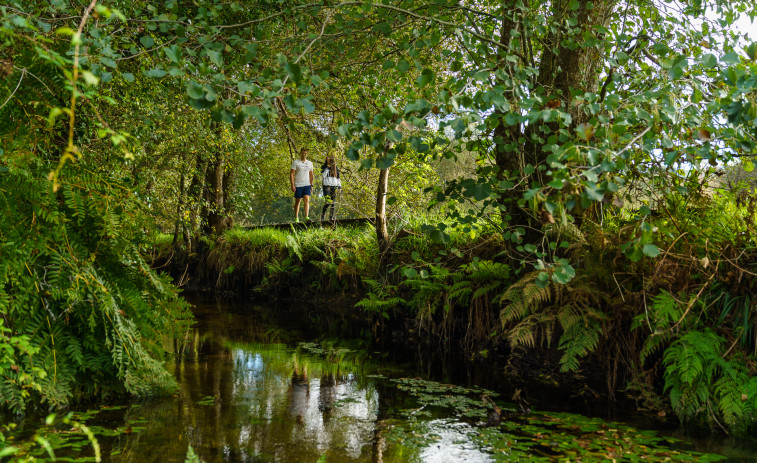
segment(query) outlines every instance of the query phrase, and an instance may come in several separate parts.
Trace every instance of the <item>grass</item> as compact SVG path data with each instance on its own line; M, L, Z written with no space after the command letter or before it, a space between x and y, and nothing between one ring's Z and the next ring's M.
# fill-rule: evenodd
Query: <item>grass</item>
M173 235L166 233L155 233L154 244L157 247L167 246L173 244Z

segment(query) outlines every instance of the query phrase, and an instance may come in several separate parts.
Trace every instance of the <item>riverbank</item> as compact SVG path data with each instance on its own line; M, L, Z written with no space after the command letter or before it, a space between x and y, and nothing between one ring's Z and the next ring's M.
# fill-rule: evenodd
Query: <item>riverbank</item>
M170 272L178 283L194 290L215 291L247 298L267 298L301 304L303 316L334 321L371 334L372 340L399 342L409 348L429 348L460 352L466 359L487 362L496 358L515 383L536 391L543 386L584 401L628 401L651 416L683 419L697 426L709 426L716 432L743 432L753 426L757 392L750 351L754 346L752 326L753 310L748 288L755 284L752 275L725 268L729 259L747 267L753 256L730 246L720 247L718 262L676 252L679 240L671 239L665 254L656 259L626 260L616 238L597 230L584 234L575 227L554 227L549 233L559 245L560 254L573 263L576 273L568 282L540 284L543 273L555 280L555 274L531 269L511 257L521 251L494 229L454 234L444 243L429 240L420 227L403 229L396 233L388 255L380 259L372 228L316 228L305 230L232 230L212 241L204 237L190 254L166 241L158 242L152 253L153 266Z

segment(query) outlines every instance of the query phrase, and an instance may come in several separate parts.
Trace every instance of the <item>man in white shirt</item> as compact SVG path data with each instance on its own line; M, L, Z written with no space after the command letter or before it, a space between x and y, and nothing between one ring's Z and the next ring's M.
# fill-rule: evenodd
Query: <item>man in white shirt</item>
M314 176L313 171L313 163L307 159L308 152L307 148L302 148L300 154L300 159L293 161L290 172L290 182L295 200L294 205L295 221L299 223L299 210L301 199L304 199L304 204L305 220L309 220L309 199L312 193L312 188Z

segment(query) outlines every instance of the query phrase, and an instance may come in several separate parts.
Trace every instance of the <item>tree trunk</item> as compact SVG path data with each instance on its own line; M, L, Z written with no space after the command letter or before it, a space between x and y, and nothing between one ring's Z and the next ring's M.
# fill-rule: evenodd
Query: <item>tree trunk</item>
M195 247L196 235L199 230L199 223L201 213L203 193L205 186L205 178L208 165L208 159L202 155L198 155L196 163L196 168L193 174L187 194L189 199L190 209L189 216L190 222L189 227L185 233L185 240L187 243L189 254Z
M542 91L545 106L562 110L570 114L572 119L571 128L587 120L588 116L583 109L574 104L574 94L582 95L586 92L597 92L601 62L598 49L588 46L574 46L567 42L563 24L574 18L573 36L584 39L597 34L595 26L607 26L615 3L610 0L589 1L581 0L577 9L571 10L567 1L553 0L551 11L552 21L561 27L552 28L544 41L542 54L539 60L539 72L531 88ZM497 112L492 116L498 119L494 132L494 141L496 149L495 163L499 169L498 180L504 180L508 172L518 186L501 192L503 224L510 215L509 225L519 227L525 227L528 236L541 227L539 219L522 207L518 207L517 202L533 182L543 186L547 181L538 167L545 164L549 153L543 150L548 138L559 130L559 122L535 121L524 127L520 124L507 125L505 121L506 113ZM511 30L516 27L516 22L508 12L514 11L510 4L512 0L505 0L503 7L503 24L500 35L500 57L504 57L511 42ZM512 95L506 95L511 104L517 109L517 102ZM532 174L525 171L528 165L533 168ZM506 66L505 60L500 59L501 66Z
M379 175L377 187L375 217L375 225L377 240L379 247L380 259L382 263L389 248L389 238L387 225L386 208L386 198L388 187L389 168L379 170Z
M183 217L185 202L185 182L186 178L185 169L182 169L179 184L179 195L177 203L176 216L173 235L173 240L172 244L176 246L179 238L179 234L183 221Z
M215 152L211 164L206 172L205 193L205 207L203 217L203 222L202 233L208 235L213 234L217 235L223 233L225 224L224 189L223 185L225 166L225 158L224 153L220 151Z
M497 181L502 182L511 178L524 179L525 159L518 143L522 137L520 124L516 123L509 126L506 122L506 113L500 110L496 110L493 116L497 122L494 129L495 163L498 168L497 173ZM518 226L529 225L527 213L516 203L528 185L521 182L519 186L514 186L500 191L501 221L503 225L512 224ZM497 49L497 59L500 69L504 69L508 66L506 58L507 52L511 42L511 31L517 27L516 17L521 14L515 7L513 0L504 0L502 7L503 22L500 31L500 37L499 41L502 46ZM511 93L504 95L513 107L517 108L517 97Z

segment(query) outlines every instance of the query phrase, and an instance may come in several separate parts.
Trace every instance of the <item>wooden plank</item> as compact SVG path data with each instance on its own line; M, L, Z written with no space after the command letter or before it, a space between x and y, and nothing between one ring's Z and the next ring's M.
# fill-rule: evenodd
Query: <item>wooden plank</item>
M351 219L339 219L335 221L329 221L327 220L322 222L318 220L284 223L247 226L248 227L241 227L246 230L267 228L282 229L303 229L315 227L332 227L337 226L341 227L350 226L356 226L372 224L371 220L367 218L353 218Z

